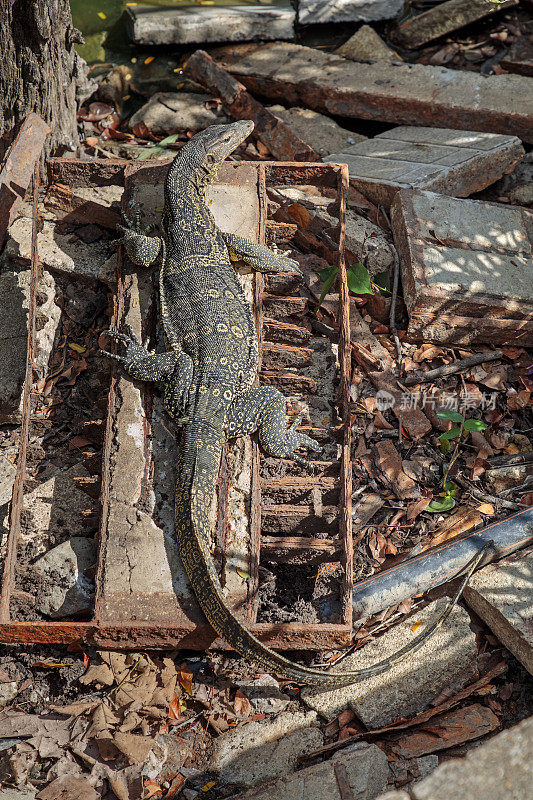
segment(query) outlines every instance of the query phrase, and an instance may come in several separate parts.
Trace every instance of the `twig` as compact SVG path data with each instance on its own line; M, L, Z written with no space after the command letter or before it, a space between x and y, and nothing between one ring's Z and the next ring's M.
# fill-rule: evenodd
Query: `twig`
M396 249L393 247L394 265L394 269L392 293L389 321L389 328L394 338L398 356L398 374L401 374L402 358L402 353L401 346L397 332L395 315L399 281L399 258Z
M491 468L522 465L533 462L533 451L527 451L522 453L505 455L488 458L487 460Z
M437 379L442 378L485 362L501 359L503 355L502 351L499 350L487 353L479 353L444 366L427 371L415 371L404 377L404 383L408 386L421 383L426 383Z
M461 485L465 490L469 491L472 496L478 500L508 509L513 511L524 510L525 507L514 502L508 501L496 496L485 493L472 486L470 482L458 475L454 475L453 480Z

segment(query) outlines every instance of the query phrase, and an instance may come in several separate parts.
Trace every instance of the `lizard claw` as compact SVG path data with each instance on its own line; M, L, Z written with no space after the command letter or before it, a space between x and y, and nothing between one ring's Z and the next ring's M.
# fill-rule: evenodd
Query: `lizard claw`
M297 462L308 468L313 468L313 463L296 454L294 451L302 447L305 447L316 452L322 450L318 442L305 434L296 430L300 424L303 414L299 414L290 427L287 433L288 453L286 454Z

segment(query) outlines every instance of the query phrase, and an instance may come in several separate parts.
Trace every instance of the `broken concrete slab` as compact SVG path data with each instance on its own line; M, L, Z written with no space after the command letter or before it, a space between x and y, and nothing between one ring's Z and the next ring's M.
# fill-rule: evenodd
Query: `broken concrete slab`
M499 734L469 753L461 760L455 759L442 764L430 776L409 788L412 800L478 800L483 797L492 800L528 800L531 796L531 787L533 780L533 716L514 727Z
M515 75L498 75L487 77L473 73L417 64L358 63L311 48L292 44L274 43L259 48L238 57L226 55L227 68L252 91L272 100L306 107L333 115L370 119L410 125L426 125L515 135L527 142L533 142L533 95L527 78Z
M386 672L340 689L328 690L305 689L301 694L305 704L327 719L331 719L349 706L370 730L389 724L401 717L411 717L422 711L446 688L461 688L476 677L475 663L476 647L475 635L470 629L470 618L462 608L455 607L448 619L423 646L406 660L394 665ZM433 622L442 611L444 600L431 603L424 609L387 631L381 638L374 640L342 661L339 670L344 672L364 668L380 662L391 656L422 633L425 625Z
M448 344L470 344L474 342L497 344L511 343L515 346L533 345L533 295L531 279L532 242L531 237L533 216L525 209L470 200L452 198L431 192L405 189L398 193L391 207L391 219L395 243L400 256L404 297L410 316L408 336Z
M36 596L36 608L42 613L54 619L62 619L91 611L94 598L94 581L85 573L96 564L96 549L93 539L79 537L73 537L48 551L33 564L32 570L41 580L41 589Z
M354 61L386 61L390 62L401 61L400 56L391 49L376 32L370 25L363 25L359 30L348 39L345 43L335 50L335 54Z
M16 474L16 468L12 462L2 454L0 456L0 506L10 502Z
M88 243L73 235L60 233L53 219L53 215L48 214L48 219L44 219L41 229L37 236L37 244L40 262L49 270L69 275L73 275L101 280L109 285L115 285L114 266L108 262L111 251L109 241L101 240ZM8 258L25 263L31 261L31 238L32 222L30 217L20 216L10 226L4 252Z
M233 798L232 800L269 800L274 796L282 800L303 800L309 798L316 800L372 800L385 788L389 774L387 756L375 745L364 743L355 743L325 762L300 770L289 776Z
M203 7L162 8L157 6L148 6L128 7L125 13L128 32L131 41L139 45L165 45L199 43L269 40L292 40L294 36L293 25L295 18L295 11L288 5L269 7L261 5L219 6L215 8Z
M310 147L321 156L325 157L332 153L338 152L360 141L366 141L367 137L348 130L342 127L330 117L311 110L298 107L287 109L280 105L266 107L269 111L284 122Z
M533 552L526 555L519 554L502 562L484 567L474 575L465 590L464 597L469 606L482 618L502 644L518 659L529 672L533 675L533 599L531 589L533 585Z
M323 734L313 725L316 721L316 713L285 713L274 720L259 722L251 722L223 734L215 740L209 764L209 771L217 774L217 783L227 786L250 787L288 774L296 768L298 757L323 745Z
M298 0L298 22L303 25L331 22L343 22L374 21L392 19L400 14L403 9L404 0Z
M448 0L422 13L410 17L399 23L394 33L394 40L408 49L415 49L430 41L446 35L476 21L503 10L506 10L518 4L519 0L500 0L496 3L485 0Z
M351 184L376 204L389 208L397 192L402 188L426 189L448 195L464 197L482 190L512 170L525 154L519 138L498 134L422 127L402 126L380 134L374 138L329 155L325 161L347 163L349 171Z
M144 123L150 132L156 135L170 135L178 132L199 131L213 124L226 124L231 120L222 109L207 107L207 103L213 100L212 95L188 92L158 92L130 118L128 125L131 131L140 123Z
M9 422L12 416L18 412L26 370L26 355L28 332L29 299L31 274L29 270L18 272L7 270L0 275L0 307L2 311L0 318L0 361L2 368L0 375L0 422Z
M278 683L272 676L266 674L257 678L237 681L234 683L249 700L255 711L259 713L279 713L285 709L291 700L287 695L280 691Z

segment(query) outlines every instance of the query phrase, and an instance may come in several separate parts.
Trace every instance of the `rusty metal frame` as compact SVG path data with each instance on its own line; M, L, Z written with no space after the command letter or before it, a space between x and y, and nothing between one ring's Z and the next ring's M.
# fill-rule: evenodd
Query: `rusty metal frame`
M260 241L273 241L278 223L269 223L266 218L266 185L291 185L315 183L335 189L338 197L339 226L338 230L340 399L342 426L341 482L339 531L343 549L316 540L298 544L312 549L318 559L322 551L326 561L334 556L344 563L345 573L342 594L342 620L339 624L319 623L312 625L254 623L250 628L263 642L280 649L320 649L345 646L350 642L352 633L353 544L352 539L350 433L349 397L350 373L349 302L344 257L344 214L349 183L347 166L334 164L257 162L260 208ZM32 270L26 379L24 390L20 448L11 510L9 535L3 569L3 584L0 599L0 642L25 642L58 643L86 642L99 646L125 649L178 647L196 649L227 648L226 643L219 639L207 623L178 627L147 622L129 621L113 624L99 620L98 613L89 621L29 622L11 620L9 608L13 585L30 417L30 405L36 301L36 285L39 273L37 246L38 216L38 185L35 181L32 250ZM130 168L127 161L81 161L62 159L48 159L48 181L69 184L73 187L120 184ZM253 602L258 583L258 570L261 542L261 527L259 449L255 441L253 452L251 533L250 591L247 612L250 621L254 616ZM112 411L115 401L116 378L113 374L110 385L109 407L103 457L108 463L112 438ZM254 288L254 304L260 342L262 338L261 302L263 278L257 273ZM119 323L124 307L124 287L120 279L114 301L114 324ZM108 502L109 478L104 468L101 497L103 506ZM100 556L97 570L102 571ZM219 523L224 528L226 522L223 518Z

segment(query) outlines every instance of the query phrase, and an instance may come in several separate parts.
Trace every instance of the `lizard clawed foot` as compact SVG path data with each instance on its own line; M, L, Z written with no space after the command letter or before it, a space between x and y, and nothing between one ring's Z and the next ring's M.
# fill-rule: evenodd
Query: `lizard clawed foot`
M127 367L134 362L149 355L148 351L145 349L130 326L126 323L125 327L127 334L111 330L103 331L103 334L122 343L125 347L125 353L123 356L112 353L100 347L100 353L117 361Z
M122 212L122 218L124 222L124 225L116 225L123 233L125 235L129 232L139 235L148 235L154 228L153 224L143 227L141 224L141 213L139 207L135 206L133 207L134 213L133 219L128 216L125 212Z
M296 430L300 423L303 415L299 414L287 432L287 438L288 450L286 455L294 460L298 463L308 468L313 469L314 467L313 463L303 458L294 452L301 447L305 447L316 452L322 450L318 442L305 434Z

